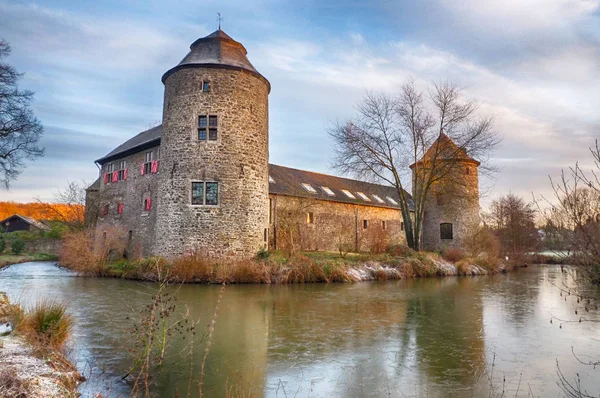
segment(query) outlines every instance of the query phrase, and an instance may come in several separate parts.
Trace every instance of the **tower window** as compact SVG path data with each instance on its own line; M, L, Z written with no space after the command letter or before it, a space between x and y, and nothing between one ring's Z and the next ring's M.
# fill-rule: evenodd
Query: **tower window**
M387 228L386 221L384 220L382 220L382 230L386 230Z
M107 204L103 206L102 213L103 216L107 216L109 212L109 205Z
M219 190L217 182L192 182L191 191L191 204L196 206L200 206L204 205L209 206L218 206L218 198Z
M440 238L444 240L452 240L453 238L453 225L450 223L441 223L440 226Z
M366 220L363 220L363 229L368 229L368 220L364 219Z
M203 92L207 92L210 91L210 83L207 81L202 81L201 85L202 89Z
M466 175L470 175L470 168L468 167L466 167L465 171Z
M200 115L198 118L198 141L204 141L209 140L216 141L218 137L218 117L215 115Z

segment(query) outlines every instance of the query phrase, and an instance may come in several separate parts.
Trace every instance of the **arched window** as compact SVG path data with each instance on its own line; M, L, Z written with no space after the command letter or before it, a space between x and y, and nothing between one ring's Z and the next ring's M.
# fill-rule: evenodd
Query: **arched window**
M440 226L440 238L443 240L452 240L453 238L453 225L450 223L441 223Z

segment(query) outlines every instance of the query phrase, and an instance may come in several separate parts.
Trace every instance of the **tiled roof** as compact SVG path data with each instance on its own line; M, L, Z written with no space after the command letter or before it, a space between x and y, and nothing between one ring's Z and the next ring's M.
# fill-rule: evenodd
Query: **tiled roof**
M162 82L164 83L167 77L175 71L183 68L198 67L212 67L242 69L250 72L260 77L266 81L270 90L270 85L266 78L259 73L250 62L247 57L247 49L220 29L208 35L195 41L190 47L190 52L182 59L178 65L172 68L163 75Z
M392 187L324 174L269 164L269 193L289 196L310 198L322 200L356 204L399 209L400 200L396 189ZM315 192L308 191L302 184L309 184ZM354 199L346 195L342 190L347 190L353 195ZM334 196L328 194L323 186L333 192ZM369 200L362 199L360 193L364 194ZM389 198L393 199L397 204L392 203ZM409 204L412 210L412 198ZM406 194L410 199L411 197L407 192Z
M434 142L428 149L419 163L424 159L430 158L436 155L437 150L437 158L440 159L468 161L476 163L478 167L481 163L469 156L464 148L459 148L452 139L442 132ZM409 166L413 169L415 162Z
M123 143L103 157L97 160L98 163L103 164L111 160L126 156L128 155L159 144L162 134L162 124L140 133Z
M24 216L17 214L15 214L5 219L0 221L0 224L3 224L4 222L16 217L20 218L29 224L32 225L37 228L43 230L47 230L51 228L47 225L30 217Z

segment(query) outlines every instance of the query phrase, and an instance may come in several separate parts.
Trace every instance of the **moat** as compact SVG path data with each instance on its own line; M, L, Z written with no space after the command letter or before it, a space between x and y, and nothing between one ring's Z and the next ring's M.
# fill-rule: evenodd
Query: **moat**
M600 369L582 366L572 355L571 346L585 361L600 359L600 336L598 322L570 323L550 322L551 315L564 319L576 320L576 301L561 296L554 284L569 283L567 275L554 265L524 268L506 275L434 278L416 280L346 284L268 285L230 285L224 290L210 353L207 358L204 397L223 397L227 388L252 390L254 396L367 397L410 396L449 397L489 396L490 382L499 397L504 389L507 396L544 396L564 396L557 384L557 360L563 373L571 380L579 373L584 388L593 395L600 393ZM150 300L153 284L118 279L82 278L49 262L17 264L0 271L0 291L6 291L13 302L31 303L40 297L66 301L77 323L70 345L70 355L89 379L79 388L83 395L127 396L131 387L121 379L132 362L125 349L130 345L132 320ZM154 379L152 390L157 396L187 396L190 370L197 381L206 339L201 340L214 311L221 286L183 285L172 289L181 310L188 305L191 320L199 320L197 340L191 356L188 341L178 337L173 340L167 354L162 375ZM600 321L600 312L585 313L587 319ZM198 384L192 384L192 396L197 396ZM600 298L600 291L592 289L591 293Z

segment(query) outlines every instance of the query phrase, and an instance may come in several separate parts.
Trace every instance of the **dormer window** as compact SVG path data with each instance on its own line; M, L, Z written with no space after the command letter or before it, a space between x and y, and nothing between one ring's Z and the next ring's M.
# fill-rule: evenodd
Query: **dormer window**
M201 84L201 91L206 92L210 91L210 83L207 81L202 81Z
M385 202L382 198L375 194L371 195L374 197L376 201L382 204L386 203Z
M393 205L398 205L398 202L389 196L386 197L389 202Z
M356 192L359 197L365 201L371 202L370 198L369 198L362 192Z
M356 197L349 191L344 189L340 190L349 198L352 199L356 199Z
M302 187L308 192L314 194L318 193L317 192L310 184L306 183L301 183Z
M270 176L269 177L269 183L271 183L275 184L275 180Z
M329 187L323 186L321 187L325 193L329 196L335 196L335 194Z

